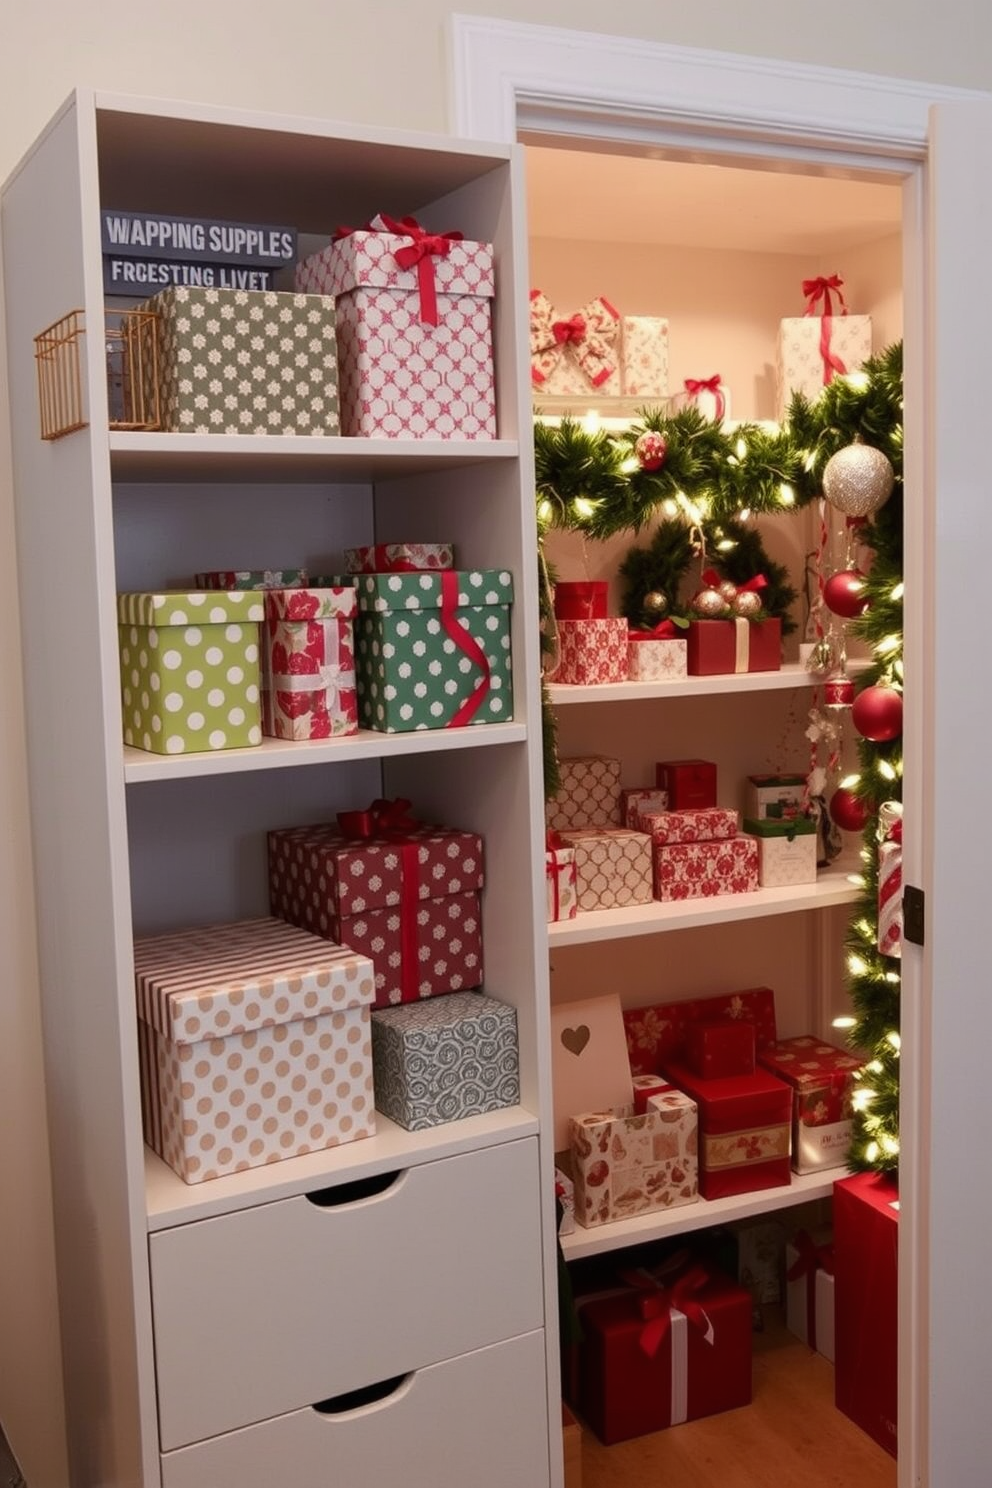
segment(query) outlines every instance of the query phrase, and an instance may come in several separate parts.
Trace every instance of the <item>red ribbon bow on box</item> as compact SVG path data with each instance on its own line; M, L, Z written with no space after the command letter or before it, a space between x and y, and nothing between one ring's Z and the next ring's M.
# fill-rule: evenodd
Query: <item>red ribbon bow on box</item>
M447 257L453 244L463 240L463 233L456 231L439 234L427 232L411 215L396 220L381 212L361 230L387 232L395 236L410 238L410 242L394 251L393 258L400 269L417 268L419 299L419 318L423 323L435 326L439 325L434 257ZM334 233L335 240L349 236L355 229L340 227Z
M726 409L726 402L720 375L716 374L706 380L690 378L684 380L684 387L692 404L698 405L699 395L704 392L709 392L713 394L715 401L715 411L714 422L719 423L723 419Z
M820 352L823 365L823 383L826 387L836 374L844 375L847 370L843 362L831 349L832 317L833 313L832 293L836 293L842 316L846 316L848 312L841 288L843 281L837 274L827 277L822 276L802 281L802 290L807 299L804 316L816 316L821 300L823 305L821 317Z
M417 926L417 910L420 898L419 845L417 841L406 840L423 825L409 815L410 801L403 798L390 799L378 798L363 810L340 812L337 817L338 824L345 836L359 840L385 837L395 841L400 857L400 972L401 994L403 1002L416 1000L418 993L417 973L418 961Z
M628 630L628 640L636 642L651 640L678 638L678 631L673 621L667 618L660 621L651 630Z
M788 1282L806 1277L806 1302L807 1342L812 1349L816 1350L816 1285L815 1280L816 1272L821 1269L829 1275L833 1275L834 1269L833 1248L832 1244L817 1245L806 1230L800 1230L794 1238L793 1244L798 1256L786 1273Z
M530 294L530 336L533 382L539 386L545 382L566 349L586 375L592 388L601 387L618 367L617 344L619 332L619 314L603 296L596 298L570 317L559 317L548 297L536 288Z
M689 1324L702 1334L705 1342L712 1344L715 1336L712 1320L695 1297L709 1282L709 1272L701 1265L693 1265L668 1286L650 1271L642 1270L621 1272L619 1278L638 1292L638 1305L645 1324L639 1338L640 1348L650 1357L654 1356L670 1330L673 1310L683 1314Z

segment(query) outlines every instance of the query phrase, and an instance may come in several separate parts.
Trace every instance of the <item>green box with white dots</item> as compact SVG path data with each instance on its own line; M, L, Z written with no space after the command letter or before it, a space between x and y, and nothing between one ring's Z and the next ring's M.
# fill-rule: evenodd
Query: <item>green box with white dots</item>
M128 592L117 597L124 743L158 754L177 754L252 746L261 744L260 683L260 625L264 617L264 594L248 591Z
M353 575L360 609L354 625L360 726L387 733L394 733L510 721L513 716L510 623L514 581L506 570L443 571Z

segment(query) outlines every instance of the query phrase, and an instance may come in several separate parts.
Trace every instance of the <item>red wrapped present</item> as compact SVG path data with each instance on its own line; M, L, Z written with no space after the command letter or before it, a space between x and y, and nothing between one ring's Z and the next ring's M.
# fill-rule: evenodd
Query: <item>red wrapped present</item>
M607 1445L751 1403L751 1299L747 1291L718 1271L703 1264L693 1264L668 1286L648 1271L624 1273L627 1287L578 1299L583 1337L579 1358L579 1400L581 1413L600 1439Z
M893 1456L897 1456L897 1319L898 1189L892 1177L867 1171L835 1182L833 1194L835 1289L835 1400L838 1407Z
M344 943L372 958L376 974L376 1007L478 987L483 979L480 891L484 880L482 839L476 834L415 822L407 815L408 801L378 801L366 811L341 813L337 823L272 830L268 835L270 904L274 913L321 936Z
M691 620L686 633L687 647L687 668L689 676L781 670L781 621L778 617L752 621L739 617L735 619Z
M632 1076L632 1084L634 1099L634 1114L642 1114L648 1110L648 1102L653 1096L661 1094L672 1089L671 1085L664 1077L652 1074Z
M705 1020L690 1024L687 1030L685 1049L685 1060L689 1068L700 1077L710 1079L752 1074L755 1069L755 1031L753 1023L722 1020Z
M716 808L717 768L714 762L696 759L687 759L656 763L656 785L668 793L668 809L674 811L689 809Z
M358 727L353 631L356 596L353 587L273 589L265 592L265 620L262 631L262 730L266 736L287 739L320 739L354 734Z
M367 546L345 550L345 569L348 574L396 572L425 572L452 569L454 565L454 551L451 543L424 543L402 542Z
M676 901L730 894L754 892L759 888L759 860L757 839L744 835L726 841L686 843L653 847L653 896L660 901Z
M608 586L607 581L557 581L554 587L554 615L560 620L590 620L607 618Z
M712 1199L791 1183L790 1151L792 1092L789 1086L761 1068L753 1074L710 1080L702 1079L684 1064L668 1063L663 1073L697 1102L699 1117L699 1189L704 1198Z
M671 1061L684 1062L689 1028L697 1021L715 1021L744 1022L754 1027L755 1051L760 1051L777 1041L774 992L768 987L757 987L719 996L636 1008L624 1009L623 1016L631 1074L657 1074Z
M584 620L558 620L559 664L551 680L565 685L599 685L627 681L627 625L623 618L602 618Z
M793 1091L792 1144L792 1165L797 1173L807 1173L844 1164L852 1135L852 1102L855 1072L864 1062L848 1051L808 1035L777 1042L759 1054L759 1064L788 1083Z
M835 1359L834 1292L834 1248L828 1232L813 1235L801 1229L786 1246L785 1255L786 1277L786 1323L789 1330L830 1361Z
M653 844L660 845L699 842L721 841L736 837L738 830L738 813L730 809L713 807L651 812L642 809L639 814L642 825L640 829L650 834Z

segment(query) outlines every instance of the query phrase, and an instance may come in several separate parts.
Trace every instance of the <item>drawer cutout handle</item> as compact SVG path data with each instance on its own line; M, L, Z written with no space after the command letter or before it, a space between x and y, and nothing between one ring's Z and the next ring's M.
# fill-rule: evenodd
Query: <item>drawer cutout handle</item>
M311 1408L321 1415L338 1415L357 1410L380 1402L401 1389L408 1380L412 1378L412 1374L403 1374L328 1399L314 1404Z
M309 1203L321 1208L334 1208L344 1206L377 1196L385 1192L400 1180L403 1175L402 1169L355 1180L306 1193L305 1197Z

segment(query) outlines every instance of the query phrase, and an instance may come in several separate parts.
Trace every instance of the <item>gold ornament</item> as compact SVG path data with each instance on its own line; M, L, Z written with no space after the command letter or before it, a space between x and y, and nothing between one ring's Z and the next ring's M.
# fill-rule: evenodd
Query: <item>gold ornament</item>
M887 501L892 492L895 478L893 467L883 452L864 443L854 443L833 455L827 463L822 478L823 494L832 505L848 517L862 519L871 515Z
M722 580L717 588L727 604L733 604L738 592L737 587L731 580Z
M658 615L664 615L669 608L667 596L661 591L650 591L644 595L643 607L646 612Z
M762 604L760 595L753 591L742 591L737 593L733 603L733 608L737 614L743 617L755 617L762 611Z
M716 589L706 588L697 593L692 602L692 608L695 613L702 618L719 618L725 613L727 606L722 594Z

